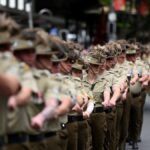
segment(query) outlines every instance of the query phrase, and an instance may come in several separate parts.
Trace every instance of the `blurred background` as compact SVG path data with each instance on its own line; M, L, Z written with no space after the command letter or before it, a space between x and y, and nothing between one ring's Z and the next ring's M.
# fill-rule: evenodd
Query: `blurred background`
M80 43L87 47L92 44L96 44L99 43L104 44L105 42L117 39L130 39L135 38L139 41L143 43L147 43L150 39L150 0L67 0L7 0L0 0L0 12L7 12L7 14L12 16L23 28L29 26L30 28L37 27L42 27L50 34L58 36L65 40L70 41L70 40L79 42Z

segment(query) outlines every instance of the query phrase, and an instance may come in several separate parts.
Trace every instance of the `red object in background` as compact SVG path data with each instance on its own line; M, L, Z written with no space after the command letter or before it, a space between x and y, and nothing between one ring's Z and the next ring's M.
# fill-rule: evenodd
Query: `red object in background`
M125 10L126 0L113 0L113 4L115 11L124 11Z
M140 14L144 16L148 14L149 12L149 8L147 0L141 0L139 6L138 10Z

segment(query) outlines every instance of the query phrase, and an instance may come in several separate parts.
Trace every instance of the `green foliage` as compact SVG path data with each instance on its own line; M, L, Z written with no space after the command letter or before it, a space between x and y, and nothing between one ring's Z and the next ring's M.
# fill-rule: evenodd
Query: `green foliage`
M111 4L111 0L98 0L100 4L107 6L109 6Z
M117 22L117 27L124 29L125 28L129 28L131 25L127 22Z

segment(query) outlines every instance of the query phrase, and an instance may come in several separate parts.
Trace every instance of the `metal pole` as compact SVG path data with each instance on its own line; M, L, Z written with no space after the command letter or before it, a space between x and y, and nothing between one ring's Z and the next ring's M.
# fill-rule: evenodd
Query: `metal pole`
M28 13L28 20L29 28L32 29L33 29L33 20L32 7L32 2L33 1L29 2L30 9Z
M117 16L114 10L113 4L113 0L111 0L110 11L108 15L108 20L107 27L108 35L109 39L107 40L112 41L113 39L113 41L117 39L117 37L116 30L117 30L116 26L117 18L116 19Z

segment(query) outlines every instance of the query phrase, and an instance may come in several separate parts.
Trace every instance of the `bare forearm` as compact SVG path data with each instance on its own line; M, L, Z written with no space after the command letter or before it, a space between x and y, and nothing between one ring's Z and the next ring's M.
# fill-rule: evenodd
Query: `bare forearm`
M110 90L106 89L104 92L104 101L109 101L110 99Z
M125 81L120 84L120 89L122 93L124 92L127 87L127 82Z
M20 106L26 105L30 100L32 92L29 88L22 88L21 90L16 96L17 105Z
M63 102L58 106L56 111L58 116L61 116L69 112L71 106L71 102L70 99L66 99L61 101Z
M87 112L90 114L91 114L94 108L94 101L93 103L92 101L88 103L86 111Z
M56 115L55 110L56 112L56 107L52 107L48 106L46 107L45 107L43 111L41 113L42 117L43 115L44 121L45 121L52 118L55 118L56 117L55 113Z
M143 77L138 80L142 82L148 81L149 76L147 75L143 75L145 76L141 76Z
M121 96L120 89L119 87L115 88L113 90L113 95L111 99L111 100L116 102L119 98Z

